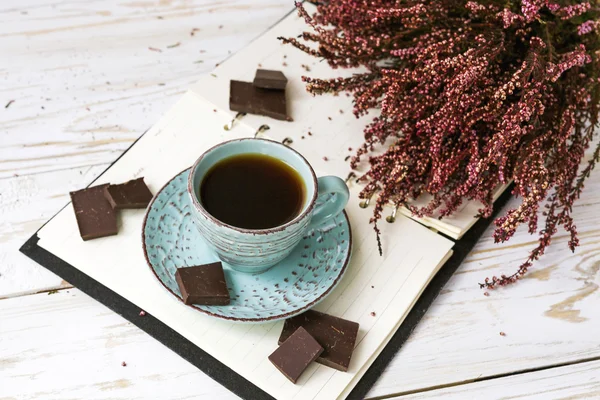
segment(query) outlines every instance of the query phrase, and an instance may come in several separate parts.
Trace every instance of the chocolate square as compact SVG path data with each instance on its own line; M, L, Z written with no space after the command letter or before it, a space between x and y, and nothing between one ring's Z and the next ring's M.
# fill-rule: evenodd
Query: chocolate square
M347 371L354 348L357 337L359 327L358 323L350 321L312 310L307 311L307 312L286 320L281 334L279 340L280 344L289 338L300 326L306 329L309 333L324 349L323 353L317 358L317 362L332 368L342 371Z
M226 305L230 303L230 298L221 262L217 262L209 264L176 269L175 278L180 290L184 303L188 305L194 304L203 305Z
M114 185L109 185L105 190L105 196L113 208L118 209L129 209L144 208L148 206L153 196L144 181L143 177L141 177L122 184Z
M286 89L287 79L284 74L280 71L273 70L257 69L253 83L254 86L259 88L268 89L282 90Z
M279 90L272 90L257 88L252 83L230 80L230 99L229 104L232 111L268 116L280 120L288 120L287 113L286 96L285 91Z
M300 376L313 361L323 352L323 348L304 328L300 327L287 339L268 357L275 367L292 382L296 383Z
M85 241L97 238L114 235L118 233L117 218L116 213L104 195L104 191L109 184L105 184L84 189L78 191L70 192L71 199L81 237Z

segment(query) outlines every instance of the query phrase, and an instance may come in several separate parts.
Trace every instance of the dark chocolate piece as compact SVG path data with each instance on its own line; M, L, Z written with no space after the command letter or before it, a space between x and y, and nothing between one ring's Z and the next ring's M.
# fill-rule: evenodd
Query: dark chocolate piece
M360 324L350 321L312 310L307 311L307 312L286 320L278 343L284 342L294 332L300 327L306 329L325 350L316 361L329 367L342 371L347 371L354 348Z
M284 90L287 83L287 79L284 74L280 71L273 70L257 69L253 83L255 87L266 89L271 89Z
M234 111L266 116L281 120L288 120L285 91L279 90L272 90L257 88L252 83L230 80L230 109Z
M296 383L300 376L311 363L323 352L323 348L304 328L300 327L286 340L268 357L275 367L292 382Z
M175 277L185 304L214 305L226 305L230 303L230 298L221 262L217 262L209 264L176 269Z
M88 240L118 234L117 215L104 195L104 191L108 184L101 185L92 187L69 193L70 195L81 237L84 241Z
M122 184L114 185L109 185L105 190L105 196L113 208L118 209L126 209L145 208L150 202L153 196L144 181L142 177Z

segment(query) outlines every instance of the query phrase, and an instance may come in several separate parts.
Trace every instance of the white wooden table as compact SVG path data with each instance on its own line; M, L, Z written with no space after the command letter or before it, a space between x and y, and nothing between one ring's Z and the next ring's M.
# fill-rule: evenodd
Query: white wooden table
M2 0L0 10L0 399L55 399L236 398L232 394L139 329L17 252L20 245L68 201L68 192L86 185L168 109L190 84L277 21L292 8L291 0ZM487 275L513 271L537 240L521 230L506 246L493 245L489 229L371 391L369 397L414 399L443 398L600 398L600 173L594 173L574 210L582 245L574 255L566 248L567 236L560 232L541 263L519 284L484 296L477 283Z

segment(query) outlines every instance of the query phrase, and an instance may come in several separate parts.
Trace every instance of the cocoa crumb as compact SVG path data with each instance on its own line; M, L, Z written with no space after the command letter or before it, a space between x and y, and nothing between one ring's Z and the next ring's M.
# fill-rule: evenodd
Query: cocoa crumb
M329 118L327 119L331 121L332 119L330 116L326 117Z
M124 367L128 366L126 365L128 364L124 361L120 364Z
M488 292L484 292L483 295L485 296L489 296L489 293Z
M282 63L282 64L284 67L289 65L285 62Z
M142 317L146 315L145 311L141 310L139 313L139 316L143 316Z
M310 136L312 136L312 132L309 131L308 134Z
M301 136L301 139L305 139L305 136Z
M373 318L374 316L375 318L376 314L375 312L371 312L370 314Z
M223 25L219 25L218 28L218 29L222 29L223 27Z
M153 47L149 47L147 48L151 51L158 52L162 52L162 50L158 48Z
M190 36L195 36L195 33L201 30L198 28L193 28L190 33Z
M323 159L324 161L328 161L329 160L328 157L324 156Z
M500 334L500 336L506 336L506 333L502 331L498 334Z
M343 114L344 112L341 108L339 111L340 114Z

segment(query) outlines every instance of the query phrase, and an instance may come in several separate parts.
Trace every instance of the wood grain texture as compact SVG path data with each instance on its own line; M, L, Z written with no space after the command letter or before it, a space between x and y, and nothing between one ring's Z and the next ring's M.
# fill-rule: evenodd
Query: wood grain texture
M137 1L94 0L83 3L40 0L10 1L0 3L0 160L0 298L64 287L62 280L16 252L21 244L68 201L68 192L85 186L161 116L202 73L212 70L218 62L245 45L289 11L293 5L283 0L235 1ZM58 171L53 174L36 174L48 171ZM102 168L83 167L104 164Z
M521 399L538 400L556 399L572 400L579 399L595 399L600 398L600 361L593 361L533 372L515 375L447 388L409 395L395 398L405 400L419 400L438 399L451 400L484 399L510 400Z
M232 393L126 320L76 289L67 289L51 295L46 293L1 300L0 308L0 398L5 399L143 399L238 399Z
M69 191L80 189L96 178L108 165L100 165L10 178L0 179L0 298L20 295L63 287L69 284L28 258L22 255L18 250L25 241L51 217L59 210L69 202Z
M568 237L562 230L558 233L545 255L519 284L490 291L488 297L477 285L487 276L513 273L538 241L521 228L507 244L495 245L491 236L492 228L488 229L461 267L448 283L408 340L370 392L370 396L381 396L458 383L476 379L600 357L600 315L598 311L600 300L600 190L600 174L593 173L587 184L584 194L572 211L580 234L581 246L572 254L567 247ZM514 207L518 201L513 198L506 208Z
M288 0L223 1L87 1L11 0L0 2L0 142L0 188L0 297L60 287L64 282L16 252L21 243L68 200L68 191L88 184L105 166L86 167L110 162L161 115L199 75L270 26L292 7ZM595 172L574 210L582 244L574 255L566 247L567 238L561 231L544 257L520 284L484 295L476 284L488 275L512 272L537 242L521 229L507 245L494 246L489 229L372 390L369 396L385 396L462 383L476 379L600 357L600 317L598 312L600 277L600 174ZM73 288L52 295L42 294L0 300L0 395L9 398L174 398L236 398L232 394L131 324ZM548 398L597 398L598 361L583 363L422 393L427 398L455 398L538 395L548 386Z
M111 162L169 108L188 86L230 54L241 48L291 10L293 6L289 0L141 1L93 0L84 2L27 0L4 0L0 5L0 132L0 178L46 171L93 165Z

